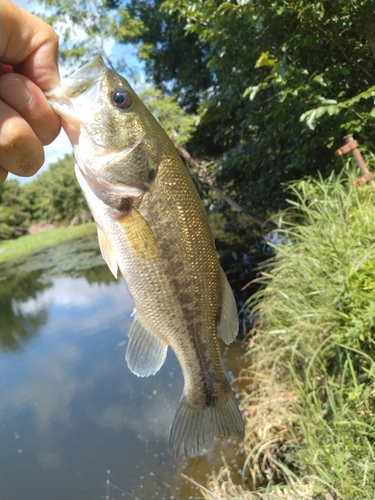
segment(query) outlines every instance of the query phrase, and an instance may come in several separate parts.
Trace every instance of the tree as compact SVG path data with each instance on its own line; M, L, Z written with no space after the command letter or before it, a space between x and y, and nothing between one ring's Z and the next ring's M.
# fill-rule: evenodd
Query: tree
M84 197L77 181L75 177L73 156L66 154L63 158L52 164L48 170L38 175L33 181L22 186L21 191L21 198L30 215L30 222L47 221L57 225L66 225L74 218L83 221L90 220L91 217Z
M131 37L127 40L139 45L138 56L146 62L146 73L156 86L162 89L164 94L172 92L178 96L178 101L187 112L195 114L199 106L203 92L212 86L214 82L210 70L207 66L206 59L209 54L208 46L204 41L200 41L196 33L186 31L185 24L180 18L179 13L170 9L168 13L163 7L164 0L130 0L127 4L130 16L141 22L143 27L135 37ZM113 2L118 6L122 5L121 0Z
M111 61L108 60L105 45L108 40L114 39L119 42L126 43L138 36L143 27L143 23L130 17L128 9L119 7L110 0L43 0L42 2L47 9L43 9L43 12L34 12L54 26L60 37L60 61L74 68L78 60L80 65L87 62L99 53L112 65ZM126 60L120 58L115 63L116 67L126 67Z
M27 232L27 227L29 220L29 215L20 200L20 186L17 180L9 180L0 185L0 240L4 240L23 235Z
M319 169L324 174L342 165L333 155L343 135L354 132L365 150L373 147L373 113L375 32L374 6L372 1L341 0L309 2L302 0L208 0L204 2L197 0L113 0L94 3L107 17L116 19L116 26L106 25L115 39L123 43L133 42L139 44L139 54L146 62L146 72L165 93L177 94L178 103L188 112L197 113L199 124L187 148L197 157L214 160L211 173L230 195L245 208L262 213L276 210L284 204L286 182L310 174L315 176ZM47 0L59 13L66 3L59 0ZM65 11L73 22L79 22L80 18L74 19L75 11L69 4ZM86 24L91 22L87 12L84 16Z
M340 165L333 158L333 151L341 142L341 136L353 131L365 147L372 147L373 124L371 90L375 83L374 62L372 50L373 35L367 27L369 18L375 23L373 1L358 2L354 1L314 2L274 0L232 2L214 0L203 2L197 0L181 2L168 0L161 5L165 16L178 15L188 34L194 33L206 54L205 62L214 84L203 93L198 112L201 121L190 147L199 156L210 154L218 159L216 173L218 182L225 186L239 203L249 208L276 209L282 205L285 197L283 183L321 170L325 173ZM337 114L322 113L315 129L300 122L301 115L322 104L333 105L345 100L349 106L343 106ZM349 101L363 91L367 91L363 99ZM195 78L193 69L190 78Z

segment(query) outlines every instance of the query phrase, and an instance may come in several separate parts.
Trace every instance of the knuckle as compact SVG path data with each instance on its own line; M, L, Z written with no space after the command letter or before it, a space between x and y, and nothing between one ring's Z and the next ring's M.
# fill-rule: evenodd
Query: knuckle
M10 171L18 175L25 176L31 176L43 165L44 159L44 152L41 142L32 132L24 129L19 120L8 120L7 126L2 129L0 136L0 147L2 163Z
M25 136L25 128L23 125L23 121L16 118L8 118L5 122L1 128L0 133L0 139L1 139L0 143L3 149L13 148L14 144L18 144Z
M58 136L61 129L61 124L60 117L54 113L50 107L46 108L48 109L43 110L43 114L40 115L40 119L36 121L33 117L33 122L28 122L32 128L34 132L44 145L46 145L50 143Z
M59 38L57 34L50 24L45 27L48 41L51 45L53 47L57 49L59 44Z

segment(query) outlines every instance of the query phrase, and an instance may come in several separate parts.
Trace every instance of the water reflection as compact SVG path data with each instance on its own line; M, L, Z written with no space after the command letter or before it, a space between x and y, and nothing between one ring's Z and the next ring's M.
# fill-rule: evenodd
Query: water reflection
M15 275L7 275L0 283L0 310L1 456L0 498L4 500L82 500L105 499L108 469L111 485L110 498L167 499L183 499L195 494L196 488L180 477L181 471L204 483L208 474L222 465L221 450L227 448L235 451L239 448L229 441L214 441L201 456L186 460L174 460L167 451L170 426L182 391L183 382L179 364L170 351L165 364L156 376L143 379L131 374L126 365L124 357L133 304L123 280L116 281L105 266L87 267L87 256L83 259L84 265L68 265L69 256L78 254L68 245L58 249L60 272L50 255L47 260L41 253L39 267L33 259L33 271L27 271L20 262ZM96 254L91 254L91 264L102 264ZM80 243L82 252L93 252L85 246ZM226 366L229 371L236 367Z
M5 281L0 281L0 348L6 350L16 350L20 348L25 341L29 340L38 334L39 329L47 320L47 308L43 308L38 310L22 311L21 305L31 298L35 298L39 293L50 285L46 284L38 283L38 278L43 271L36 271L23 275L17 275Z

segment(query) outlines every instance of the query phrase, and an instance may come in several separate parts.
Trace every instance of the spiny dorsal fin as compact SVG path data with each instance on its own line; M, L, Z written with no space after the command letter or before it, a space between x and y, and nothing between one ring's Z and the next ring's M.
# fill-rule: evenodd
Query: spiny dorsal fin
M128 212L120 217L116 217L116 219L120 224L134 252L140 260L154 260L158 254L158 248L156 239L148 223L136 209L131 208Z
M218 332L220 337L226 344L230 344L236 337L238 333L239 325L237 307L233 293L224 271L221 268L222 296L222 304L221 315L218 327Z
M129 368L132 372L141 377L145 377L156 374L165 361L167 353L168 345L150 332L143 326L136 313L129 335L129 342L126 353L126 360Z
M97 225L98 240L103 259L104 259L113 275L117 278L118 265L113 250L112 246L107 237L100 227Z

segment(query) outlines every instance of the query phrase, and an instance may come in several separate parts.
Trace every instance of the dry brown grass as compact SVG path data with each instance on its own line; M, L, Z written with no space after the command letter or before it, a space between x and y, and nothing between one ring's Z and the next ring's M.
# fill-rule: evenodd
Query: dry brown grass
M251 491L239 485L235 485L232 480L230 469L227 467L222 468L217 476L213 476L209 479L207 488L201 488L202 497L207 500L225 500L229 499L234 500L310 500L313 498L311 494L311 485L307 482L297 481L286 488L275 486L267 492L255 491Z

